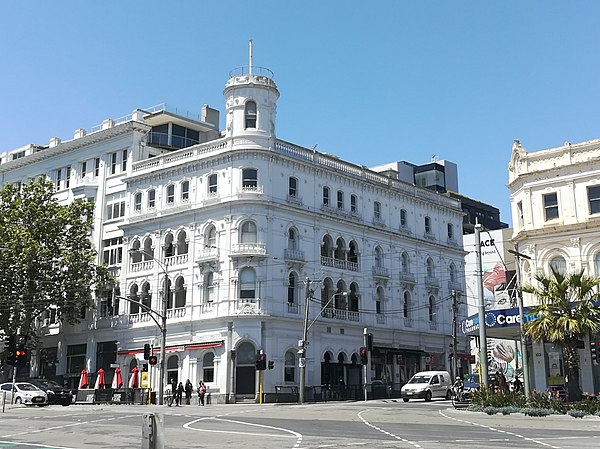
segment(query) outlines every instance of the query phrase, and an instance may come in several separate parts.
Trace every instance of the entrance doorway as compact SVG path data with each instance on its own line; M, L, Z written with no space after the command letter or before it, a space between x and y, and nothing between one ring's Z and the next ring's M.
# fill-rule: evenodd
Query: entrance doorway
M256 350L253 344L244 341L237 349L236 354L236 361L235 394L254 397L255 393L256 377L256 368L255 364L256 360Z

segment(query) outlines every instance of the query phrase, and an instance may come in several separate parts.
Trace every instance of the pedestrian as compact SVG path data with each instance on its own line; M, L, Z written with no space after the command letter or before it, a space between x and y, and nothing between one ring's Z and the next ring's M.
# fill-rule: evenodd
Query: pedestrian
M179 384L176 389L176 395L175 400L176 398L176 406L178 406L181 404L184 390L184 387L182 382L179 382Z
M176 379L171 379L171 399L168 404L168 406L172 406L173 402L176 402L177 390L177 384L175 380Z
M205 401L204 400L206 391L206 387L203 381L201 381L198 388L199 404L200 405L204 406L205 405Z
M522 384L519 378L517 377L515 377L513 384L513 388L516 393L521 393L522 388Z
M186 405L190 405L192 393L193 393L193 385L189 379L187 379L185 386L185 393L186 401Z
M508 385L506 379L504 375L498 371L497 370L496 375L498 381L498 385L500 392L507 392L508 390Z

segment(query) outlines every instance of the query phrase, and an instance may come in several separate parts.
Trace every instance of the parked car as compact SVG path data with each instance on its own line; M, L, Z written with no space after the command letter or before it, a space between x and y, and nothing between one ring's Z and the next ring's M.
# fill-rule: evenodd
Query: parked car
M52 380L42 379L28 379L27 381L34 385L46 393L48 398L48 403L52 405L58 405L67 406L72 403L72 397L70 391L64 388L60 385Z
M16 404L33 405L44 406L48 404L47 394L36 386L28 382L19 382L14 383L14 391L13 388L13 384L9 382L0 385L0 390L6 393L6 403L13 402ZM14 402L13 399L13 394L14 396Z
M568 402L569 398L568 391L563 385L557 385L553 386L547 386L545 391L548 396L561 399L563 401Z
M421 398L428 402L433 398L441 398L450 399L452 395L451 389L452 385L450 376L447 371L423 371L415 374L401 389L401 396L404 402L408 402L412 398Z

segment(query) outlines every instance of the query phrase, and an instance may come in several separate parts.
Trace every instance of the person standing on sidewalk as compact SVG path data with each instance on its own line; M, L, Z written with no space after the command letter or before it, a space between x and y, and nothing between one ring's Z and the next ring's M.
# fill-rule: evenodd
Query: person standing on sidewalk
M206 387L203 381L201 381L198 388L199 401L199 405L200 405L204 406L205 404L204 398L205 398L206 391Z
M186 401L186 405L190 405L192 393L193 393L193 386L190 380L188 378L185 385L185 393Z

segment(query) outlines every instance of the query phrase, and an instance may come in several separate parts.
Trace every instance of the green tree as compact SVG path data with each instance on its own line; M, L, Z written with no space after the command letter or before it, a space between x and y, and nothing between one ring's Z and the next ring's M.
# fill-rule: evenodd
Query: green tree
M600 278L592 277L585 275L583 270L570 274L564 275L552 268L552 273L549 277L541 273L535 276L539 286L525 285L522 290L532 294L537 298L538 304L532 308L532 313L538 317L524 325L525 334L537 341L547 341L559 344L562 348L564 361L568 378L567 386L569 393L570 400L579 400L581 396L579 377L580 366L577 350L577 343L589 334L597 334L600 330L600 309L593 304L600 298L597 287L600 283Z
M82 310L91 307L94 286L105 283L108 275L105 267L96 265L97 254L90 240L93 222L93 203L78 199L67 205L60 205L53 194L53 185L45 180L38 180L19 187L7 184L0 191L0 329L7 333L13 333L20 328L22 332L36 338L36 318L53 306L57 306L59 322L71 324L79 323Z

